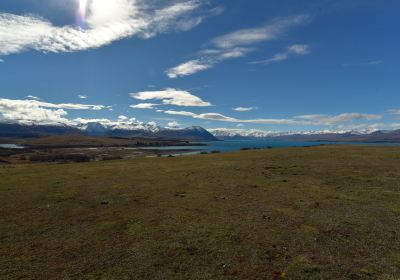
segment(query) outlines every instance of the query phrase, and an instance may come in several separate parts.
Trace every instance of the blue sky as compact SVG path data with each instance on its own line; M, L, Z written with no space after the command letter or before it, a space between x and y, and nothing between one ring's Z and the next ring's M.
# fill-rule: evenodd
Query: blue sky
M398 28L400 24L398 1L347 0L319 0L301 1L289 0L161 1L117 0L113 1L95 0L2 0L0 6L0 120L26 123L83 125L91 121L124 125L148 123L171 127L197 125L207 128L248 129L271 131L400 129L400 61Z

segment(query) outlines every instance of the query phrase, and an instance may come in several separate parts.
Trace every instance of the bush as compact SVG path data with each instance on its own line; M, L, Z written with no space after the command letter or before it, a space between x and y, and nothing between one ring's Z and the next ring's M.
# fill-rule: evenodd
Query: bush
M91 157L85 154L37 154L30 157L30 160L36 162L87 162L91 161Z
M219 150L215 150L210 153L215 154L221 153Z
M123 158L120 156L106 155L108 156L103 156L102 159L103 161L112 160L119 160Z

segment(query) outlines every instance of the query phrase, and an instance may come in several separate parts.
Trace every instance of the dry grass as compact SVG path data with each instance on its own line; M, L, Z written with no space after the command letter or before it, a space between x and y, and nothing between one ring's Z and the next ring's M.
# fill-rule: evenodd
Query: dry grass
M400 149L385 147L322 146L311 148L289 148L173 158L142 159L76 164L47 164L8 166L0 168L0 279L7 279L389 279L400 279Z

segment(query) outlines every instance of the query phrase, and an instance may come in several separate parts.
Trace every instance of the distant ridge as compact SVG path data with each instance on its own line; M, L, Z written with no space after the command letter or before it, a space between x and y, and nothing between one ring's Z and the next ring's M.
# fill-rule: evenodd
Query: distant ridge
M271 132L256 130L228 129L211 129L210 132L216 137L221 140L267 140L302 141L319 141L342 142L357 142L380 143L400 143L400 130L384 131L357 131L353 130L349 131L340 131L336 132L328 131L316 131L294 132Z
M71 127L63 125L24 125L12 123L0 123L0 137L35 137L51 135L80 135L85 134L81 130Z
M218 139L205 129L201 127L197 126L179 129L164 128L148 125L138 128L125 129L121 128L108 127L96 122L88 123L88 124L81 129L63 125L28 125L12 123L0 123L0 137L34 137L54 135L83 135L94 136L117 137L121 137L132 138L136 137L147 138L153 138L195 141L216 141Z

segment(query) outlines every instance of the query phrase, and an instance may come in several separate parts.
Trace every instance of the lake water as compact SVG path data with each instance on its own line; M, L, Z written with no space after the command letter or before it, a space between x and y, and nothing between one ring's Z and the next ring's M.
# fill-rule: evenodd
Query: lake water
M22 149L25 147L17 145L13 144L0 144L0 148L15 149Z
M276 141L254 140L230 140L226 141L200 142L207 146L180 146L158 147L154 147L142 148L145 149L153 149L166 151L167 150L175 151L178 150L193 150L190 152L182 152L185 154L195 154L199 153L203 151L212 152L212 151L229 152L238 151L245 148L259 148L261 149L270 147L273 148L298 147L314 146L318 146L322 144L352 144L350 143L343 143L321 142L306 142L284 141Z

